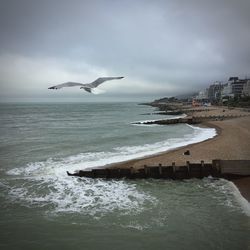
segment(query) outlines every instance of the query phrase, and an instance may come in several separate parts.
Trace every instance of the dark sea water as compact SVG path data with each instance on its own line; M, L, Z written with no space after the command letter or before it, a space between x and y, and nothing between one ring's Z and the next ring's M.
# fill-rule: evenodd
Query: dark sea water
M197 128L182 124L171 126L153 126L134 125L133 122L138 121L172 118L151 114L155 111L152 107L138 105L134 103L96 103L64 104L0 104L0 249L250 249L250 217L249 203L243 199L234 185L228 181L211 179L180 181L152 180L109 180L68 177L65 172L100 166L110 163L117 162L153 154L210 138L215 135L215 130Z

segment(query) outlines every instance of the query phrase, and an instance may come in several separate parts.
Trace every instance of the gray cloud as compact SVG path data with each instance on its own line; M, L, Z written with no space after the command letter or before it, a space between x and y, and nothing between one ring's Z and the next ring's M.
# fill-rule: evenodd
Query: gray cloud
M48 84L68 80L89 81L101 75L123 75L127 77L121 82L106 84L102 87L108 91L103 95L109 98L113 96L158 96L171 95L201 89L212 81L224 80L231 75L238 75L243 77L250 72L250 16L248 12L250 8L250 2L242 0L236 1L226 0L220 1L183 1L179 0L161 1L115 1L109 0L103 1L57 0L45 1L23 0L1 0L0 19L1 42L0 47L0 85L2 96L7 97L17 96L22 97L30 96L39 97L54 96L47 91ZM59 93L63 97L79 97L79 90L68 90Z

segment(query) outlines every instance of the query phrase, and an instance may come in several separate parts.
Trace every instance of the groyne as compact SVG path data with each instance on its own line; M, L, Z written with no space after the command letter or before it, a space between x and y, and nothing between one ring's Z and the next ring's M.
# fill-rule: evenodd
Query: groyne
M210 176L220 178L224 178L230 180L248 176L250 176L250 160L222 160L216 159L209 163L205 163L203 160L199 163L191 163L187 161L185 166L176 166L174 161L171 165L166 166L161 164L154 166L150 166L146 165L142 168L136 169L132 168L111 168L93 169L88 171L82 170L75 173L71 173L67 172L68 176L73 176L93 178L118 179L122 178L135 179L151 178L162 179L167 179L180 180L194 178L202 178Z
M168 125L179 124L183 123L192 125L193 124L197 124L208 121L223 120L247 116L250 114L242 114L240 115L211 115L193 116L189 116L182 118L167 119L161 120L157 120L141 122L135 122L132 124L139 124L150 125L154 124L163 125Z

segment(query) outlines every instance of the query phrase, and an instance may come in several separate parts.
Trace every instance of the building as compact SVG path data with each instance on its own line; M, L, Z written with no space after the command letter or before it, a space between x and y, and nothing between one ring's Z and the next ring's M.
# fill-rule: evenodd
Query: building
M246 83L243 87L243 96L250 96L250 80L248 79Z
M239 80L239 78L237 77L230 77L228 81L230 82L234 82Z
M246 85L249 80L250 79L240 79L237 77L230 77L227 84L224 87L222 93L222 97L230 97L228 98L235 97L242 97L240 96L245 95L250 92ZM244 91L246 94L243 93L243 89L245 88L245 91Z
M216 82L208 87L206 90L200 91L198 95L195 96L192 103L193 106L207 105L209 103L225 103L231 98L237 97L250 96L250 79L240 79L237 77L230 77L227 82L227 83L223 84L220 82Z
M221 95L222 98L226 97L233 98L234 96L232 92L232 84L230 83L226 83L228 84L225 84L223 89Z
M208 98L208 93L207 89L199 92L199 94L194 98L197 100L207 100Z
M219 83L215 83L209 86L208 91L208 99L212 102L219 101L221 99L222 91L224 87L224 85L222 83L218 82Z
M232 92L234 96L240 97L243 93L243 88L247 81L245 80L240 80L240 79L237 81L232 83Z

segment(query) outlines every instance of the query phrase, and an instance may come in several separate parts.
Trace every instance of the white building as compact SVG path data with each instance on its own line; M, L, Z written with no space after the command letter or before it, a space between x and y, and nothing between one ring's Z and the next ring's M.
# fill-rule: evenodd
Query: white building
M250 80L247 80L247 81L243 87L243 91L242 92L244 96L250 96Z
M249 95L249 79L240 79L237 77L230 77L227 84L224 87L222 91L222 98L225 97L239 97L243 95Z
M207 89L199 92L199 93L195 98L195 99L200 100L208 99L208 95L207 90Z
M228 83L224 86L224 87L222 91L222 98L225 97L234 97L234 95L232 91L232 83L230 82Z

